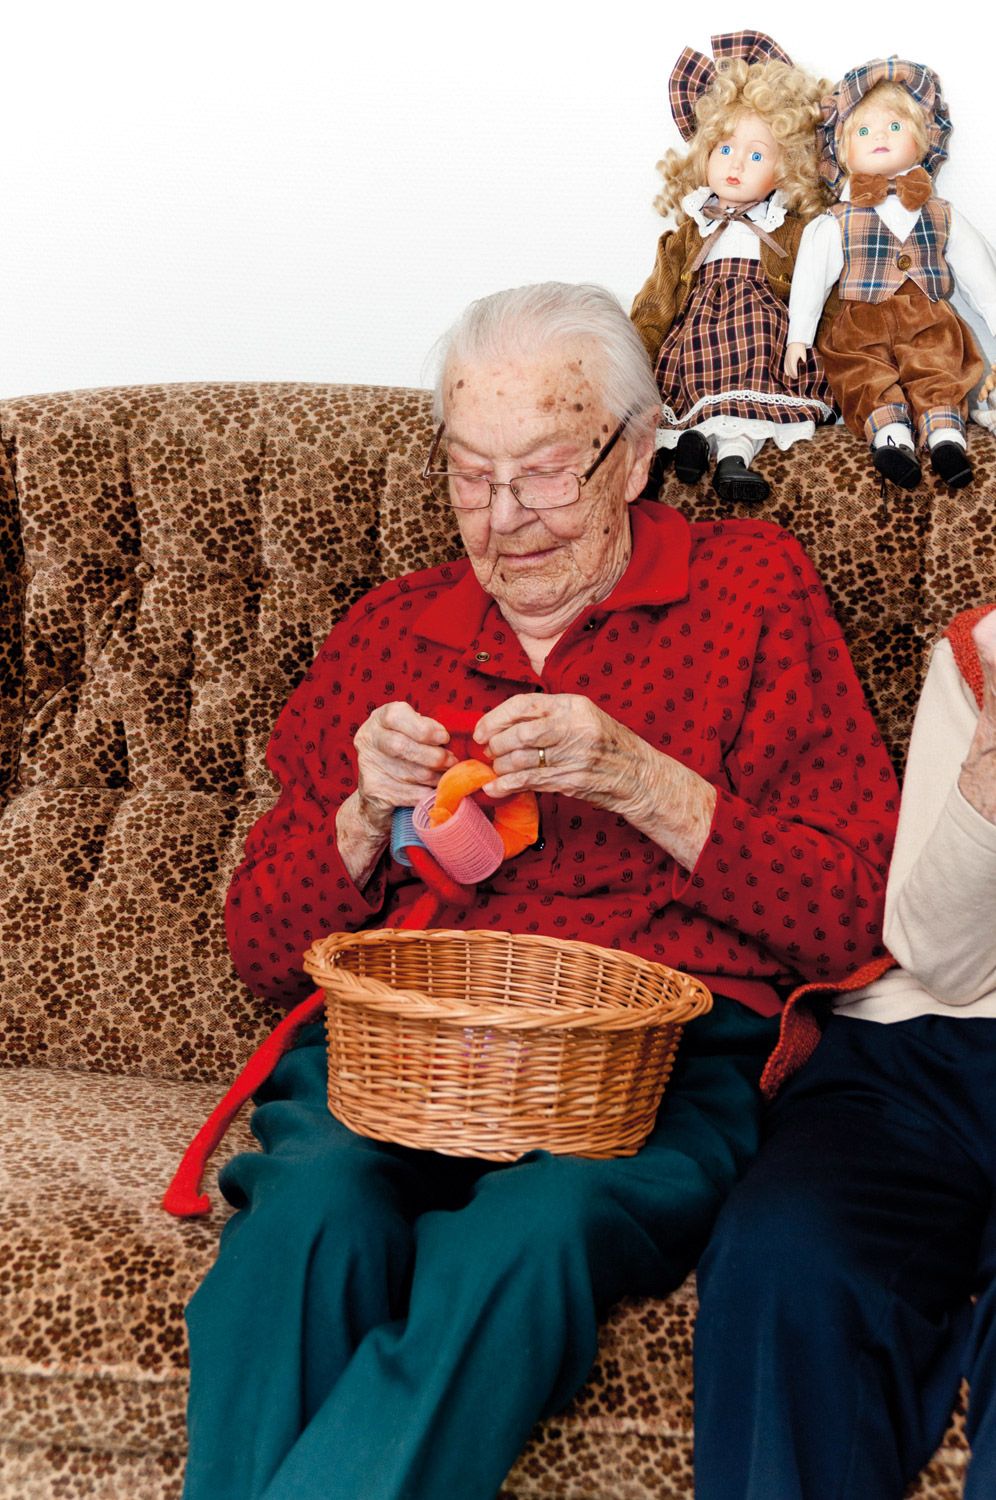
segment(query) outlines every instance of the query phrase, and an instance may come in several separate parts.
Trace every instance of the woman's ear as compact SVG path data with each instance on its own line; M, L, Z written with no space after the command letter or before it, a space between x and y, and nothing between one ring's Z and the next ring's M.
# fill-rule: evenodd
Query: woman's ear
M654 408L652 413L648 414L647 426L638 443L629 446L631 464L626 483L626 502L631 503L642 494L646 486L650 465L654 457L656 442L656 431L660 409Z

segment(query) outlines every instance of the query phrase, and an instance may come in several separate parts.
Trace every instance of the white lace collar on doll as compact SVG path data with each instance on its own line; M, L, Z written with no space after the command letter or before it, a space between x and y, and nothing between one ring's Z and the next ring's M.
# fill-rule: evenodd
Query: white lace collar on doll
M702 208L714 194L708 186L702 186L685 195L681 202L681 208L695 223L702 237L706 238L720 227L722 220L708 219L702 214ZM775 189L769 198L756 205L749 212L748 216L762 228L769 232L778 228L785 220L787 209L785 196L781 189Z

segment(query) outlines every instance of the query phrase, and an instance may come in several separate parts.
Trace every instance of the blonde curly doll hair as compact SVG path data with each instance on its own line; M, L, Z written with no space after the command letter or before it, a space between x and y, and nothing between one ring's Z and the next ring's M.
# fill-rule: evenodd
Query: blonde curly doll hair
M695 104L698 127L685 155L672 148L657 165L664 185L654 204L664 217L675 211L680 223L688 217L679 209L682 197L706 182L708 157L716 145L730 132L741 114L754 113L764 121L782 150L775 183L783 191L790 211L808 218L822 211L832 199L820 177L817 129L822 117L821 100L831 87L827 80L817 80L799 68L776 60L748 65L743 59L732 59L717 65L717 75Z

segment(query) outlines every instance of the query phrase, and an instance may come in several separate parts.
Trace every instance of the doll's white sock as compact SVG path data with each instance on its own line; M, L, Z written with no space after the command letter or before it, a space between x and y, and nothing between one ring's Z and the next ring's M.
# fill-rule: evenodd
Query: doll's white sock
M716 456L717 462L730 457L738 457L742 459L745 465L749 467L752 461L763 445L763 439L755 440L746 433L740 433L735 435L719 437L716 444Z
M928 446L931 450L941 442L950 442L955 443L967 450L967 443L964 435L959 428L944 427L933 430L928 437Z
M877 449L881 447L894 446L904 447L913 450L914 446L912 430L904 423L897 422L888 424L879 430L875 435L872 446Z

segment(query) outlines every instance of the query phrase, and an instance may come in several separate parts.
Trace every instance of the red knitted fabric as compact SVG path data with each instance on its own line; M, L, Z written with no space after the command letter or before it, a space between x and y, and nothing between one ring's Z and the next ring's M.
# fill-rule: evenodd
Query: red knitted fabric
M977 623L996 608L996 604L991 603L969 609L956 616L944 633L951 643L953 653L962 675L971 688L981 709L983 699L983 679L982 668L971 632Z
M281 1057L289 1050L303 1027L318 1019L324 1009L324 992L318 989L295 1007L251 1056L245 1067L188 1147L161 1203L166 1211L180 1218L209 1213L211 1199L199 1190L207 1162L243 1105L270 1075ZM474 890L452 879L423 847L413 846L409 851L412 868L427 887L407 913L398 916L393 925L413 929L429 928L442 905L466 906L474 900ZM474 743L470 735L480 716L472 711L440 710L435 715L450 728L450 747L459 758L473 758Z
M761 1092L767 1099L772 1098L791 1075L810 1058L820 1039L822 1027L813 1010L800 1002L809 997L855 991L870 983L896 964L889 954L882 954L838 982L808 984L799 987L788 996L782 1015L778 1043L768 1060L761 1078Z

